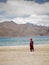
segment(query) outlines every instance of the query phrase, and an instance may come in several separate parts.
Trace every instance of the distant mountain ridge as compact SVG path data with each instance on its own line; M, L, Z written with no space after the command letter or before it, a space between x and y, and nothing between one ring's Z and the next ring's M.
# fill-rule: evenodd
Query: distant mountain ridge
M24 36L48 36L49 34L49 27L41 26L34 25L30 23L22 24L16 24L15 22L11 21L6 21L1 23L0 24L0 37L11 37Z

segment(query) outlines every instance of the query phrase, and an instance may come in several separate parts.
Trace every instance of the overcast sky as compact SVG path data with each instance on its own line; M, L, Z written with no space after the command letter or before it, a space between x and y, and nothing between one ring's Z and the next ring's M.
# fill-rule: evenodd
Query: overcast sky
M7 20L11 20L19 24L29 23L27 22L36 24L41 25L48 25L49 27L49 0L29 0L31 1L27 0L0 0L0 22Z

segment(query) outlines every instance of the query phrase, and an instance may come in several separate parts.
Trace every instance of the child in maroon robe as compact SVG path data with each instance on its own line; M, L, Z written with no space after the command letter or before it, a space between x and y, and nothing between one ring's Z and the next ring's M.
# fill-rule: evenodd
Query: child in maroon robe
M30 49L31 53L33 49L34 52L34 46L33 45L34 43L31 37L30 42Z

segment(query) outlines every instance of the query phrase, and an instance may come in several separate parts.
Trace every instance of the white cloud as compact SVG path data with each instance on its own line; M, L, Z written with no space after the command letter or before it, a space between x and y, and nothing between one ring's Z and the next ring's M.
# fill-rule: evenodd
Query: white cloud
M39 24L44 25L42 24L46 25L49 24L49 16L47 15L41 15L39 14L44 14L49 13L49 2L48 2L44 4L38 4L34 2L29 2L25 1L25 2L21 0L22 1L18 0L20 1L16 0L8 0L6 4L4 3L0 3L0 12L5 11L5 13L1 14L0 15L0 20L3 20L4 18L4 20L8 18L9 20L11 17L12 20L19 24L23 23L21 24L29 22L36 24ZM27 18L23 18L24 15L27 15L25 16L29 15L31 16ZM18 16L18 17L17 18L17 16ZM23 17L20 17L21 16ZM9 17L10 17L10 18L9 19Z
M15 18L11 20L18 24L25 24L26 22L25 23L24 18L23 18L17 17L19 18Z
M28 23L28 22L33 24L42 25L48 26L49 24L49 16L47 15L31 15L30 17L26 18L19 17L12 20L14 21L18 24L21 24Z
M26 2L22 1L12 1L8 0L6 4L2 5L4 4L0 5L1 6L3 7L1 7L3 11L4 9L6 12L5 16L6 15L10 15L8 16L13 15L13 16L16 15L20 15L18 16L22 15L26 15L39 14L37 13L42 14L49 13L49 3L41 4L41 5L34 2L28 2L24 1Z

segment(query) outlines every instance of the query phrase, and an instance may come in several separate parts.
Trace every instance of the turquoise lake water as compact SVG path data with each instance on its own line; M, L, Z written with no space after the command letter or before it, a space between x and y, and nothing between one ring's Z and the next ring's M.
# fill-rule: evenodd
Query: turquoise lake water
M0 38L0 46L10 46L23 45L29 45L30 39L31 37L33 40L35 45L36 44L49 44L49 36L34 36L30 37L21 37L9 38L2 38L4 37Z

